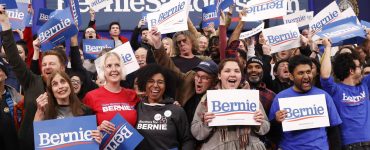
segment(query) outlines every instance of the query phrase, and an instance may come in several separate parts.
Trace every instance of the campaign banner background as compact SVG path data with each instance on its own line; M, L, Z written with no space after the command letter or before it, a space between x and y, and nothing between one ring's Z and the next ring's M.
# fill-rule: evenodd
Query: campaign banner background
M97 130L96 119L95 114L90 116L72 117L68 118L39 121L34 122L34 140L36 150L52 149L75 150L81 150L85 149L94 150L99 150L99 145L91 136L91 130ZM50 140L55 139L52 141L60 140L59 136L53 136L53 134L67 133L68 132L76 132L79 139L73 142L63 143L65 144L52 145L40 146L41 143L39 134L46 133L50 133ZM84 135L84 139L81 140L81 131ZM86 136L86 131L89 132L90 130L90 136ZM66 139L64 136L64 140Z
M71 12L70 12L69 8L67 8L62 11L59 12L52 18L39 29L38 33L38 37L40 40L41 45L41 49L42 51L46 51L51 49L56 46L70 38L74 35L78 33L78 30L72 18ZM54 26L58 27L58 24L65 24L63 29L60 29L60 31L56 32L52 36L43 38L43 36L41 35L46 35L46 33L52 31ZM69 19L70 24L68 27L65 22L67 22ZM45 34L41 34L42 33L43 33Z
M219 17L218 13L219 14L216 9L218 9L215 7L217 7L216 5L212 5L210 6L204 7L202 10L202 28L205 28L213 24L214 28L217 29L219 25ZM207 19L206 17L207 15Z
M37 22L36 24L41 26L45 23L54 16L50 14L56 10L44 8L40 8L39 11L39 12L37 16Z
M174 0L167 3L163 4L158 12L150 13L147 14L147 18L148 28L150 29L155 26L161 34L171 33L181 31L188 30L188 26L187 23L189 3L188 0Z
M290 116L293 114L288 114L287 118L284 119L282 123L283 130L284 132L298 130L315 128L324 127L330 126L326 101L324 93L319 95L301 96L297 97L281 98L278 99L279 103L280 110L284 110L288 108L293 109L307 108L309 106L315 106L316 108L322 106L323 108L323 114L321 115L313 115L294 118Z
M222 10L225 11L223 10L228 9L228 7L234 4L234 0L225 0L221 1L217 10Z
M245 32L244 32L240 34L239 39L243 39L248 38L255 35L260 32L264 29L265 23L263 22L255 28L252 29L252 30Z
M289 15L283 16L283 19L285 24L292 23L297 23L298 27L302 27L308 25L311 20L313 17L313 12L311 11L312 12L307 12L304 10L302 11L300 11Z
M267 43L267 44L271 46L271 54L282 51L291 49L292 48L296 48L301 46L300 39L300 33L298 29L298 27L296 23L289 23L291 24L286 24L265 29L262 30L264 38L266 39ZM292 36L290 39L282 39L288 36ZM276 42L275 43L276 40L280 40ZM297 37L293 37L293 36L295 36Z
M134 127L132 127L118 112L113 119L109 121L115 125L115 130L110 134L103 132L103 138L100 147L100 149L104 149L110 150L108 149L123 150L134 150L137 146L144 138Z
M113 40L109 40L91 39L83 39L83 52L85 59L96 59L98 55L102 50L102 49L107 48L114 48L114 42Z
M90 5L94 11L97 11L103 8L104 8L109 5L113 3L113 0L86 0Z
M124 71L125 74L127 75L139 69L140 67L134 54L132 48L129 41L117 47L111 51L109 52L114 52L121 56L122 61L124 62L124 66L121 66ZM98 75L99 78L104 79L104 72L102 64L102 58L104 58L106 54L104 54L104 55L98 58L94 61L95 65Z
M340 17L341 12L336 2L334 1L331 3L317 14L314 17L309 24L309 30L315 34L321 31L323 27L324 26L332 22L337 21Z
M29 23L27 19L28 13L28 4L24 3L17 3L18 8L16 9L6 9L12 29L13 30L17 29L24 30L25 27L27 23Z
M350 18L343 19L332 23L325 26L321 32L317 33L318 36L323 37L329 38L335 47L339 42L339 46L340 45L342 41L353 38L358 37L366 38L366 33L364 29L359 25L357 23L357 17L348 17Z
M74 21L78 28L82 27L82 20L80 11L79 0L64 0L65 6L66 7L70 9L71 13L72 16Z
M267 19L284 16L287 15L287 0L252 0L248 2L246 8L247 16L242 18L243 21L257 21Z
M0 0L0 4L4 4L6 9L17 9L17 5L16 0Z
M216 115L215 116L209 124L209 126L217 126L238 125L260 125L260 123L254 120L254 116L255 112L259 109L259 91L257 90L248 90L236 89L234 90L207 90L207 102L208 112L212 112ZM222 106L223 106L227 107L221 103L224 103L237 102L245 104L248 99L250 105L255 104L255 111L251 110L247 111L247 110L236 111L224 112L222 111L218 112L214 111L213 102L218 103L214 101L216 101L220 102Z

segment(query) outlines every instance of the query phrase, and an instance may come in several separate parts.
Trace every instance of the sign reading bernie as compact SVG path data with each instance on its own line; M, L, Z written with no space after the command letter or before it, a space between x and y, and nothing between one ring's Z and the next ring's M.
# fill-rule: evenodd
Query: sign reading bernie
M298 27L296 23L289 23L291 24L286 24L269 28L263 30L263 35L267 42L271 47L271 54L274 53L282 51L291 49L292 48L296 48L301 46L300 39L300 33L298 29Z
M284 16L287 14L287 0L252 0L247 3L246 9L247 16L242 18L243 21L257 21L267 19Z

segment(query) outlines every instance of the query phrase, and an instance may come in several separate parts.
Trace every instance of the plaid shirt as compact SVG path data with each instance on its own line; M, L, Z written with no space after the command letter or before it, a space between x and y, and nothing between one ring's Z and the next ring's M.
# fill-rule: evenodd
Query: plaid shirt
M265 83L261 82L257 87L251 87L251 89L254 89L259 90L260 100L260 101L262 104L266 113L266 115L268 115L270 110L271 105L276 94L274 92L267 88Z

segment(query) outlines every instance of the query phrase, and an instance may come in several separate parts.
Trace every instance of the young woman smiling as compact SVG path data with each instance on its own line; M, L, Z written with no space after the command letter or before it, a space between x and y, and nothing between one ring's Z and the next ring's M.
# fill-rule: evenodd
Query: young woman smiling
M258 126L227 126L211 127L207 124L212 121L215 116L212 112L207 112L206 102L206 98L204 96L201 102L198 106L191 127L191 131L194 137L198 140L206 140L201 149L207 149L225 150L234 149L257 150L264 150L266 149L263 143L260 141L258 136L266 134L269 131L270 125L268 121L262 105L260 103L260 109L254 114L254 119L262 124ZM225 59L219 64L219 68L218 77L220 81L220 89L236 89L241 88L241 82L243 71L240 63L235 59Z

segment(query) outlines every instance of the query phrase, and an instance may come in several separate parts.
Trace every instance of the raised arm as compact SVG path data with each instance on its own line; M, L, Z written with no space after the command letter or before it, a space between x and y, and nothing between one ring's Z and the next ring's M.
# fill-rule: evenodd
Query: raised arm
M221 11L220 14L221 14L220 17L219 22L220 20L219 27L219 46L220 60L226 59L225 58L226 56L225 52L227 45L227 35L226 30L227 30L225 25L226 23L225 18L226 20L225 15L223 11Z
M141 28L145 23L144 19L141 19L138 24L135 28L132 34L131 38L130 43L134 51L136 51L140 46L139 42L138 40Z
M246 15L245 11L240 11L239 14L239 20L238 24L234 30L228 42L229 45L232 41L237 40L238 40L241 32L244 26L244 22L242 21L242 17L246 16Z
M321 65L320 74L321 78L326 79L328 79L330 77L332 69L331 58L331 44L329 40L330 39L325 38L322 40L322 44L323 44L325 48L324 49L324 53L322 57L322 61Z

